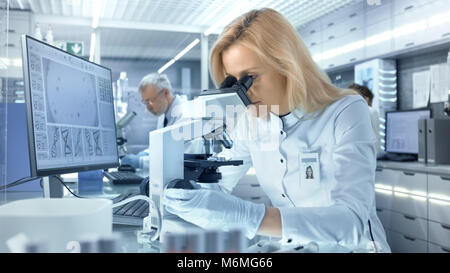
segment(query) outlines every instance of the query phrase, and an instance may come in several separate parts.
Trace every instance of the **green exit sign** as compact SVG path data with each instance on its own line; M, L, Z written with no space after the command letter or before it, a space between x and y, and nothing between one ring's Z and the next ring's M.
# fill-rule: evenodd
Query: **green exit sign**
M60 41L55 43L57 46L63 50L67 51L69 53L79 56L83 56L84 54L84 44L83 42L71 41Z

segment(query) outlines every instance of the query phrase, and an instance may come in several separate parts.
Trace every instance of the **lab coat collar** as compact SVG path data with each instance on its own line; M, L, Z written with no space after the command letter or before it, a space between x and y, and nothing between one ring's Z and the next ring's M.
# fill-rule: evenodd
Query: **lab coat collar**
M169 125L173 124L175 119L177 119L177 116L174 116L172 112L175 106L180 104L181 102L181 100L179 96L177 95L175 95L172 103L169 107L166 113L165 112L165 117L166 117L168 121L168 125Z
M271 113L271 118L279 121L280 125L280 127L284 130L290 128L296 124L304 117L304 113L301 109L297 108L291 112L281 117Z

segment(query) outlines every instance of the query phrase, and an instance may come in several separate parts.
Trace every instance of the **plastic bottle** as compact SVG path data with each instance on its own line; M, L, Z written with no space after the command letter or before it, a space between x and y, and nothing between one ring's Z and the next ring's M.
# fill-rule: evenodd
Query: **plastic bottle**
M126 103L128 100L128 82L127 73L125 72L121 72L117 83L118 87L118 98L121 102Z
M51 25L49 25L48 28L47 33L45 37L46 42L51 45L53 45L54 39Z
M39 40L42 40L43 37L41 32L40 25L41 24L37 23L36 22L35 27L34 37Z

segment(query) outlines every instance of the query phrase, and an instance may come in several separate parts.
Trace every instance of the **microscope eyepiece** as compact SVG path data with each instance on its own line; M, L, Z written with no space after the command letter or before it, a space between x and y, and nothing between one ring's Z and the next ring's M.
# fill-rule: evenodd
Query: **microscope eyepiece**
M236 78L233 76L227 76L223 82L221 83L220 88L227 88L231 87L238 82Z

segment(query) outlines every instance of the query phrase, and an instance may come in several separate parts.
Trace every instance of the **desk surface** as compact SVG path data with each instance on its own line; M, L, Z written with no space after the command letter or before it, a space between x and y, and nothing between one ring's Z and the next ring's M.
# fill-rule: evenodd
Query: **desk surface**
M113 233L119 234L122 237L120 251L122 253L161 253L161 247L160 242L144 243L138 241L138 233L143 228L134 226L117 225L113 224ZM43 196L42 192L22 192L18 191L12 192L0 192L0 205L17 200L36 198L42 198ZM104 183L104 198L112 199L119 194L134 189L138 189L140 185L114 185L108 181ZM346 253L351 252L351 250L338 245L331 245L327 246L322 246L319 252L335 252ZM260 241L267 241L269 237L257 236L254 239L248 242L249 246L253 246ZM76 189L76 181L66 183L72 189ZM65 198L71 198L71 194L65 189Z
M377 167L382 168L399 170L431 174L435 175L439 175L450 176L450 165L436 165L426 164L417 162L402 162L388 161L379 160L377 163Z

